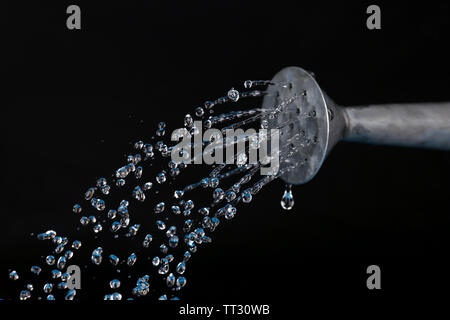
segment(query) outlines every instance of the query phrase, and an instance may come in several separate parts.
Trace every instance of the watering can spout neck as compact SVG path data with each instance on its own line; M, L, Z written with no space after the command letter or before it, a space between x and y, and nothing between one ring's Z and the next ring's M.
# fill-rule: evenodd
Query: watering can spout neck
M347 141L367 143L371 144L429 148L443 150L450 150L450 102L443 102L441 103L393 104L374 105L345 107L341 108L343 114L345 119L345 129L343 133L343 140Z

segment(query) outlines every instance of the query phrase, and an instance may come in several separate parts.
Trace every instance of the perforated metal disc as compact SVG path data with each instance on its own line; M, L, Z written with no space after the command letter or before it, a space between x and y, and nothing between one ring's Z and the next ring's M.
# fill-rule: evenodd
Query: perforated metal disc
M326 156L329 133L329 122L326 101L320 88L312 75L301 68L297 67L288 67L276 74L272 81L275 83L287 85L288 86L276 85L272 85L268 86L268 92L263 101L263 109L274 109L280 102L288 99L297 94L298 98L287 106L282 113L273 119L266 118L269 125L269 129L284 127L280 131L280 148L289 144L298 150L289 158L280 164L280 171L292 164L297 164L297 166L281 176L284 181L291 184L304 184L313 178L320 168ZM299 134L300 137L289 141L295 134Z

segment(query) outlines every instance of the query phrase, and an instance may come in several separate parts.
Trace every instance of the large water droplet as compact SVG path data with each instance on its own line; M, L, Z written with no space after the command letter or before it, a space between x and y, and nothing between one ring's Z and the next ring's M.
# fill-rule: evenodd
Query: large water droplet
M76 290L74 289L70 289L67 293L65 297L65 300L73 300L76 294Z
M186 265L184 261L182 262L181 262L177 265L176 269L177 273L182 274L184 273L186 269Z
M116 279L112 279L114 280L111 280L109 284L110 286L110 288L115 289L119 288L121 283L120 282L120 281Z
M9 273L9 278L14 281L19 279L19 275L18 275L17 271L14 270Z
M293 208L294 204L294 199L293 194L291 189L292 185L288 184L287 186L286 184L286 188L283 195L281 199L281 204L282 208L286 210L290 210Z
M166 283L169 288L173 286L175 284L176 278L173 273L171 273L167 276L166 281Z
M137 257L135 253L133 253L128 257L127 261L127 265L129 266L133 266L135 263L137 259Z
M160 184L164 183L166 180L166 176L164 171L160 173L156 176L156 181Z
M177 290L178 290L182 288L186 285L186 278L182 276L181 276L176 280L176 284Z
M155 207L154 210L155 213L159 213L163 212L165 208L165 203L163 202L158 203Z
M152 235L151 234L147 234L144 239L143 244L144 247L147 248L148 248L153 239Z
M38 266L32 266L31 268L31 272L37 275L39 275L40 271L41 273L41 268Z
M73 207L73 212L76 213L80 213L82 210L81 206L79 204L75 204Z
M51 292L53 288L53 284L51 283L46 283L43 288L43 290L45 293L49 293Z
M233 88L232 89L228 91L227 96L228 98L234 102L237 102L239 99L239 91L238 91Z

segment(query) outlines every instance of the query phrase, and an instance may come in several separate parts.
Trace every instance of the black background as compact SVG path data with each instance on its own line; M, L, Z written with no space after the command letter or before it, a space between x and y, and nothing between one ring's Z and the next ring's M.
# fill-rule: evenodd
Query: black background
M155 1L85 2L76 1L53 3L36 1L28 4L17 2L6 4L7 38L7 81L4 87L10 102L2 105L2 190L0 268L0 298L16 298L24 282L13 285L7 278L8 269L25 270L49 253L47 247L29 235L52 228L73 239L79 219L71 211L72 204L81 200L83 193L99 177L108 176L122 163L133 142L153 135L158 121L164 120L180 127L184 115L206 100L223 95L231 86L240 87L245 79L269 79L283 67L293 65L314 71L321 86L338 104L347 105L394 102L450 101L448 49L450 5L444 2L417 4L411 2L379 3L382 11L382 30L368 31L366 24L368 2L353 4L341 1L326 3L299 1L289 4L275 1L270 4L240 1L165 3ZM312 182L294 188L296 202L293 211L284 212L278 204L284 187L282 181L276 181L263 190L249 206L239 209L239 216L219 227L212 244L200 249L188 270L188 284L182 295L183 300L194 303L273 303L309 298L356 299L394 299L406 295L418 297L434 294L448 282L447 267L449 214L449 152L341 143L336 147ZM78 295L99 300L107 291L106 281L112 278L90 268L83 283L86 290ZM366 267L372 264L380 265L382 272L382 290L375 292L366 289ZM82 9L82 30L75 31L66 29L66 6L77 3ZM151 214L152 202L139 207ZM98 281L87 280L94 274Z

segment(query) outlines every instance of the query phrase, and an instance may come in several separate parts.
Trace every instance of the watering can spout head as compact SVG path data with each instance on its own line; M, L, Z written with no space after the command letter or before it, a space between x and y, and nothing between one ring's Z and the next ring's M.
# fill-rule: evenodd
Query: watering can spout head
M346 107L338 106L319 86L312 73L298 67L287 67L278 72L272 79L272 83L283 83L289 85L279 86L269 86L268 93L264 99L262 107L268 110L276 108L283 101L290 101L276 117L266 119L270 129L277 127L280 131L280 147L290 144L296 152L280 163L280 170L290 166L290 170L285 170L281 177L284 181L290 184L303 184L311 180L318 172L327 156L336 144L341 140L374 144L430 148L444 150L450 150L450 102L407 104L392 104ZM293 162L302 165L292 166Z

